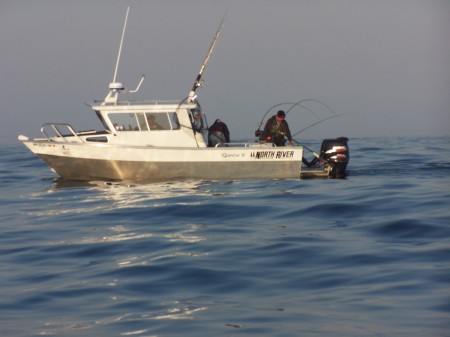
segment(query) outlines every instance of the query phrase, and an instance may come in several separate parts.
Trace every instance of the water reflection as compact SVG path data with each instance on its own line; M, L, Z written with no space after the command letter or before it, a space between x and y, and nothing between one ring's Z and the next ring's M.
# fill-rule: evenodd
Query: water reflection
M184 304L178 301L174 301L176 302L166 304L164 305L170 306L162 313L150 316L152 319L163 320L179 320L194 319L194 314L208 309L208 307L200 305L199 306L192 303L188 304Z
M198 243L206 240L206 238L196 233L202 226L200 225L189 225L189 229L182 231L178 231L171 233L160 233L158 229L155 233L148 232L142 233L135 232L122 226L108 228L114 234L108 235L86 237L78 239L49 242L47 244L52 246L59 245L65 245L69 244L74 245L81 245L103 243L119 242L135 240L150 239L150 238L161 242L162 241L177 243ZM179 252L169 255L159 256L151 259L154 260L176 256L195 256L195 254ZM142 262L132 262L138 258L135 257L119 262L120 266L142 264ZM117 233L117 231L123 231L126 233Z
M96 335L96 329L113 328L117 335L124 336L160 336L158 335L146 335L151 332L151 328L144 328L136 329L135 324L137 322L144 326L146 321L155 320L191 320L196 319L195 314L208 310L207 306L190 302L186 303L179 301L175 301L167 303L161 303L162 307L167 307L160 312L136 313L126 313L95 320L79 321L74 321L67 317L62 317L42 322L40 327L38 327L38 335L63 335L90 331L92 335ZM119 328L123 332L118 332Z
M71 189L82 188L82 192L91 191L86 197L86 202L94 200L108 200L113 201L115 207L131 207L142 202L153 201L159 199L170 198L182 196L197 195L206 195L210 194L207 182L199 180L189 180L173 182L162 182L147 184L131 184L124 182L118 183L101 181L79 182L66 181L58 178L47 192L57 192L62 190Z
M188 205L196 202L192 197L211 196L211 183L198 180L145 184L145 185L105 182L101 181L81 182L74 182L57 179L49 189L26 196L31 201L47 200L47 204L46 208L30 208L31 215L40 217L89 213L96 214L113 210L137 208L157 207L169 205ZM48 202L50 198L52 202Z

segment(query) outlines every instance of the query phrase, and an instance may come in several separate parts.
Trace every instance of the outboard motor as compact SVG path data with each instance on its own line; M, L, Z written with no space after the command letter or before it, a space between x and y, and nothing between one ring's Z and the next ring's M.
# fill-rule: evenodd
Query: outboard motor
M320 157L328 163L331 169L328 177L333 178L342 179L346 177L346 168L350 158L348 144L348 138L344 137L333 139L327 139L323 140L320 153Z

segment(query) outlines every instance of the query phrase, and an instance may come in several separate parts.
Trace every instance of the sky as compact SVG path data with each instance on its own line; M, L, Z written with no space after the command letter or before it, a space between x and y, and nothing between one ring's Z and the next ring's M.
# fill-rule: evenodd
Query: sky
M124 99L168 99L181 100L188 95L221 20L226 13L223 29L203 76L204 86L196 92L210 124L217 118L227 122L232 139L251 139L264 114L272 115L279 109L289 110L295 102L307 100L291 109L287 117L292 132L300 139L318 139L338 137L370 137L450 135L450 1L446 0L130 0L38 0L0 0L0 98L3 121L0 125L0 144L15 144L20 133L32 138L41 136L39 127L46 122L70 123L77 130L102 129L102 125L87 104L105 97L113 77L126 9L130 5L130 13L117 77L127 88L134 89L143 73L147 75L139 93L123 95ZM322 122L334 114L340 115Z

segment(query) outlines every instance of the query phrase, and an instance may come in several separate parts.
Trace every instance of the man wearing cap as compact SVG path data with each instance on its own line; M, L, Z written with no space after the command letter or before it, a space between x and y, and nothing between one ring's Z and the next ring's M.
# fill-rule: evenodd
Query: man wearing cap
M277 146L285 146L286 138L288 139L288 145L292 147L292 139L290 130L287 122L285 119L285 113L283 110L279 110L276 115L272 116L267 122L263 131L260 138L261 141L274 143Z

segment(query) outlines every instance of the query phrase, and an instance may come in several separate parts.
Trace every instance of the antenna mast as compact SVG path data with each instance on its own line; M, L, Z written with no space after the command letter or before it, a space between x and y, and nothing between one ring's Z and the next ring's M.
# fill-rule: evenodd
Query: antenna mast
M123 83L119 82L116 82L118 70L124 39L128 18L130 7L128 5L127 9L123 28L117 58L113 80L109 85L109 92L105 99L103 104L110 103L116 104L118 100L119 93L134 93L138 91L141 85L144 80L145 75L142 75L140 82L135 90L125 90Z
M127 8L124 25L121 38L118 54L116 63L113 81L114 84L116 81L116 80L120 59L123 43L126 29L130 6L127 7Z

